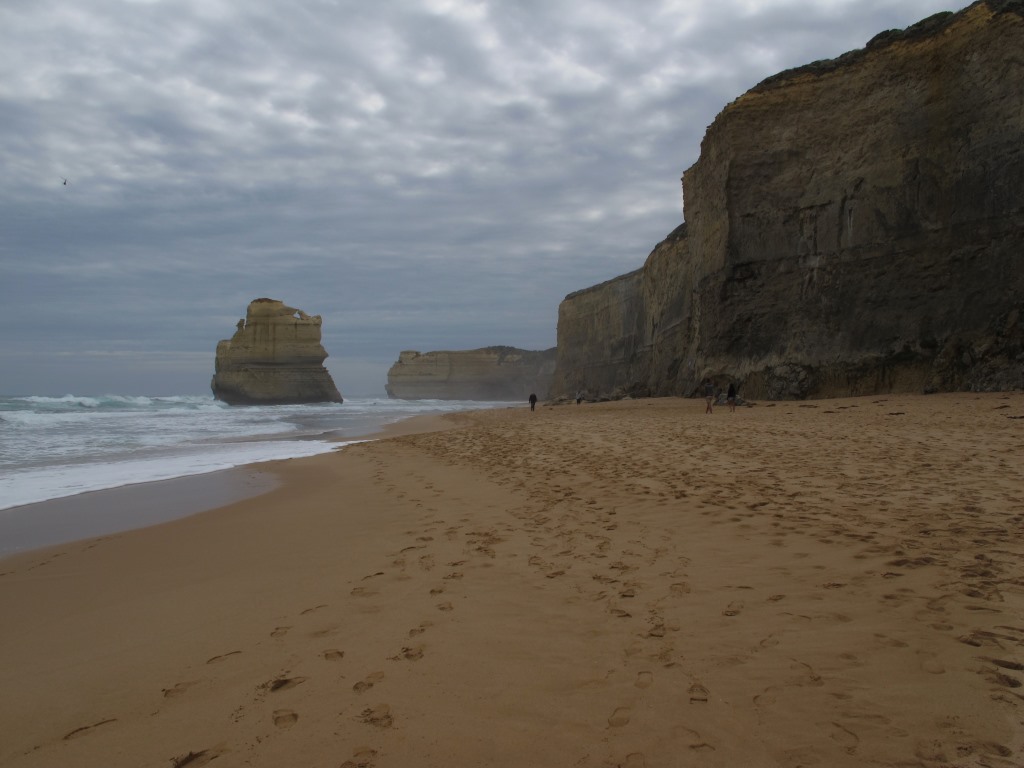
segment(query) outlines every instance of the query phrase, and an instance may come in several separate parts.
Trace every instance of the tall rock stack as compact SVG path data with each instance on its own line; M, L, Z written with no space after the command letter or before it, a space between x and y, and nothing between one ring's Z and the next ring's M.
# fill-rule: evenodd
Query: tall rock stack
M237 330L230 340L222 340L217 344L214 375L211 384L215 398L233 405L260 405L326 402L342 402L342 397L323 363L328 355L321 343L321 317L308 315L277 300L260 297L249 304L246 317L238 322Z
M580 388L608 394L688 395L705 379L738 381L747 397L794 398L904 391L1005 390L1024 386L1024 59L1024 1L982 0L955 14L939 14L907 29L879 34L863 49L776 75L729 104L707 130L698 160L683 176L685 223L654 249L641 271L567 296L559 309L558 358L552 395L569 394Z

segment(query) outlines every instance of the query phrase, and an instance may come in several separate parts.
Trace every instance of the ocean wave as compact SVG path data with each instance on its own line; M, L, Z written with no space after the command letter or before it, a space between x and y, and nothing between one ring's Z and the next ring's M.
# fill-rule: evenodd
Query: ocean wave
M73 470L77 478L78 473L105 475L104 467L137 460L177 464L184 455L208 456L223 451L238 453L242 444L257 443L264 450L283 441L301 441L304 445L378 432L385 425L416 415L509 406L508 404L459 401L406 401L383 398L350 398L343 403L236 407L216 401L209 395L147 396L119 395L83 396L69 394L62 397L0 397L0 496L12 491L3 484L20 475L17 485L34 484L39 497L48 498L50 493L59 493L65 482L44 472L59 467L91 467Z
M154 410L173 409L218 411L231 407L206 395L162 396L153 396L108 394L96 396L87 396L68 394L60 397L44 396L32 396L0 398L0 409L5 410L30 409L49 412L62 412L84 410Z
M264 441L212 446L203 451L156 458L127 460L98 464L57 465L0 476L0 509L4 509L94 491L214 472L252 463L311 456L331 452L361 441L352 441L333 443L313 441Z
M62 407L66 407L70 406L74 407L95 408L100 406L101 402L100 398L77 396L71 394L60 397L30 396L21 398L12 398L15 400L20 400L36 406Z

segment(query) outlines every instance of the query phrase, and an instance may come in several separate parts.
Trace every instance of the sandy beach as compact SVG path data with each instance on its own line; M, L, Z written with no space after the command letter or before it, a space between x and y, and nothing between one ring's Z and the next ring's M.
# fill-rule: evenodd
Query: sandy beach
M138 530L38 550L0 560L0 767L277 766L385 768L415 766L998 766L1024 765L1024 393L876 397L768 403L705 415L703 400L660 399L488 411L416 421L388 437L312 458L259 465L276 480L270 491L215 510Z

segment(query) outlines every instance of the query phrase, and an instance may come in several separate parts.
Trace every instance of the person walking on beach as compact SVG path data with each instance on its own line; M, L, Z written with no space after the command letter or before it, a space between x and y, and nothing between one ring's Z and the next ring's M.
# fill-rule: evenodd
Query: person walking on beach
M537 397L535 393L531 393L528 398L531 410L531 411L535 411L535 406L537 402Z
M727 402L730 413L735 411L737 393L734 382L730 382L727 393Z
M703 385L703 390L706 401L706 409L705 413L709 414L713 413L713 402L715 398L715 389L710 379L706 378Z
M578 390L576 394L576 405L580 405L582 401L584 396L582 390Z

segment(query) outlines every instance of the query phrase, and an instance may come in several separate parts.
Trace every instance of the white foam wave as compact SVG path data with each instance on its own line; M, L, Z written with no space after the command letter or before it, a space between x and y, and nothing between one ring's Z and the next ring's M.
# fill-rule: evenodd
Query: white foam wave
M89 397L75 396L70 394L60 397L31 396L16 399L40 406L76 406L88 408L96 408L100 406L101 400L97 398Z
M99 464L80 464L53 466L0 477L0 510L78 494L135 484L209 473L252 463L322 454L359 441L332 443L316 441L264 441L212 447L206 451L167 457L121 461Z
M100 488L188 474L199 474L225 467L223 456L242 456L225 466L332 450L335 444L325 440L371 434L385 425L415 415L508 406L508 404L455 401L406 401L383 398L354 398L339 404L231 407L206 395L155 397L112 395L93 397L70 395L59 397L0 397L0 509Z

